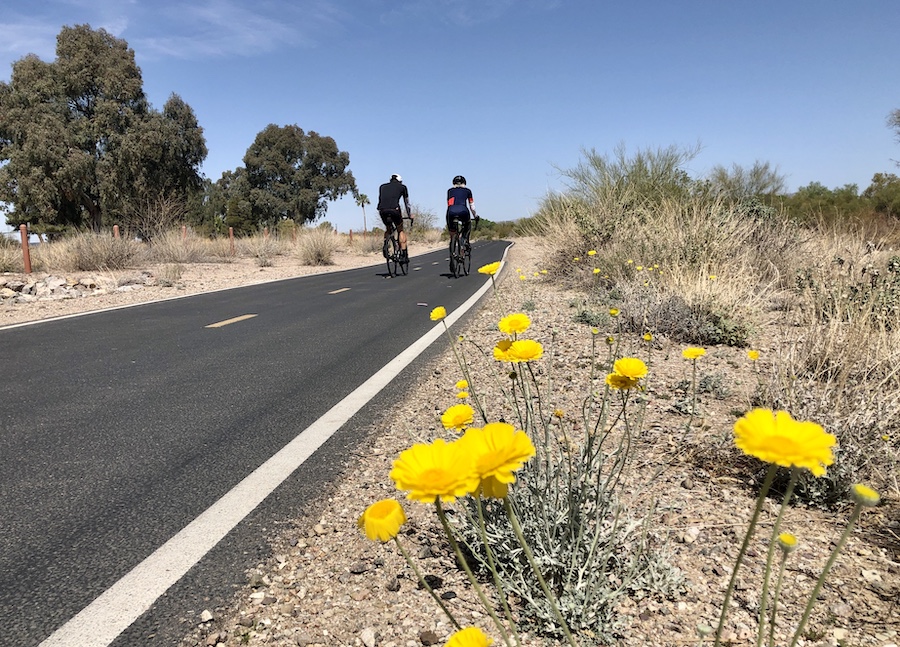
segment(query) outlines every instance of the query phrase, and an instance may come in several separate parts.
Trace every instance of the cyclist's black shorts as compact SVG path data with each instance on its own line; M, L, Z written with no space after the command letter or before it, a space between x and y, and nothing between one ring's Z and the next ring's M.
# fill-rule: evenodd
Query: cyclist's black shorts
M449 210L448 210L446 218L447 224L447 228L450 232L455 231L453 224L453 220L460 220L462 227L461 233L465 234L469 231L471 216L470 211L461 212L457 214L451 214Z
M401 211L398 209L396 210L382 210L379 212L386 227L389 227L392 223L398 232L403 232L403 220Z

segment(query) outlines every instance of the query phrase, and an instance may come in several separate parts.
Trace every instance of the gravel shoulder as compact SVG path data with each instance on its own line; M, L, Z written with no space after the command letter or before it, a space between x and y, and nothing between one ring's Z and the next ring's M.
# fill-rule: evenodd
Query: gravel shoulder
M447 436L440 423L440 412L456 402L454 385L461 375L448 348L399 404L395 422L358 430L367 437L366 451L348 458L342 476L318 514L287 521L277 535L259 538L271 548L271 557L247 575L247 583L224 608L184 610L184 638L178 647L258 645L365 645L369 647L408 647L444 643L453 629L392 544L378 545L363 538L355 522L367 505L384 497L401 497L387 477L394 458L413 443ZM729 443L735 410L746 410L753 379L744 349L709 348L702 369L731 387L724 393L701 398L701 415L688 427L688 418L672 409L680 384L691 376L678 346L660 338L654 344L645 421L634 443L634 461L623 488L626 506L639 511L654 502L650 539L682 574L683 592L671 598L631 596L621 604L622 623L617 644L665 646L696 644L696 625L714 624L736 552L754 504L751 478ZM803 645L897 646L900 627L900 521L894 492L888 503L864 513L824 586ZM542 268L541 247L533 240L517 239L495 297L487 298L459 332L469 347L491 348L500 337L495 324L503 315L526 309L534 324L527 335L553 350L541 362L558 377L546 405L567 412L578 412L590 384L588 372L593 358L591 328L573 321L575 293L553 286L533 273ZM0 326L85 311L300 275L308 270L276 259L275 267L258 268L250 260L220 265L185 265L180 281L170 287L149 284L140 289L72 299L0 306ZM776 636L782 645L798 621L806 598L845 524L847 513L790 508L783 527L799 536L800 546L788 563ZM494 636L490 622L456 565L430 506L404 503L409 520L402 540L422 571L439 579L438 593L461 622L479 625ZM766 547L757 539L741 574L726 634L734 646L755 644L755 620ZM380 263L380 257L338 256L331 270ZM478 383L493 380L490 365L472 361ZM523 644L537 647L558 643L523 634ZM620 339L633 354L645 353L639 339ZM777 506L767 503L761 524L770 528ZM161 276L164 268L146 268L152 276ZM616 331L601 330L599 339Z

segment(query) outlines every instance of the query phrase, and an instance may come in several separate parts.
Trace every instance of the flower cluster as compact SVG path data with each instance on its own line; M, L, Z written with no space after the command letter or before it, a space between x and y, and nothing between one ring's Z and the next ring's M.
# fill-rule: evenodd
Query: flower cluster
M638 386L641 379L645 377L648 373L647 365L640 359L632 357L624 357L615 361L613 367L613 371L606 376L606 382L611 388L619 390L626 390L634 388Z

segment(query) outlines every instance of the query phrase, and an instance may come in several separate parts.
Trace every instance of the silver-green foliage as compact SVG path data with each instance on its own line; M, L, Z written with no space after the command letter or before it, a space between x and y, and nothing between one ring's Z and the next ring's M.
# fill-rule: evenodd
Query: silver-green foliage
M618 393L606 389L601 396L593 393L584 400L581 431L576 433L565 415L543 415L530 396L522 397L517 408L521 424L533 439L538 453L517 475L517 481L510 489L509 499L544 578L558 600L559 608L571 630L589 645L612 642L619 622L616 609L624 596L672 595L682 587L682 574L667 562L664 547L657 542L648 525L652 510L631 509L623 502L621 494L629 463L633 427L627 416L639 413L641 407L619 399ZM550 601L546 599L501 507L496 501L482 500L486 537L494 557L504 591L520 599L520 622L548 635L562 636ZM489 565L478 528L478 499L468 500L469 524L463 529L471 552L487 573ZM523 394L533 392L521 380ZM616 429L607 432L612 422Z

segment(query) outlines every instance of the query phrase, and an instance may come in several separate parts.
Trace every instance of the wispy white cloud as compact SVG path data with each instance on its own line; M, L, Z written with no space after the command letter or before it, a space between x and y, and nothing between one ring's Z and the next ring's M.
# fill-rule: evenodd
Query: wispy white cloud
M561 0L407 0L399 3L390 1L386 2L388 7L382 14L382 22L389 23L402 21L406 19L419 20L438 20L447 24L464 27L493 22L501 19L513 11L543 11L555 9L560 5Z
M346 15L336 2L325 0L311 0L299 3L282 0L266 2L249 2L237 0L204 0L190 6L164 6L161 11L156 11L157 28L151 31L135 25L130 30L135 34L128 42L134 47L139 46L145 55L191 59L197 58L258 55L285 47L316 46L324 34L339 29Z
M177 58L190 60L199 58L259 55L286 47L310 47L341 30L349 15L339 0L202 0L190 3L173 0L54 0L38 4L31 0L5 0L3 17L0 21L0 66L33 52L46 61L55 57L56 36L64 25L89 24L94 28L102 28L123 39L143 58Z

